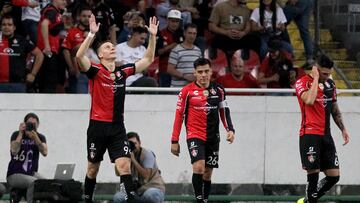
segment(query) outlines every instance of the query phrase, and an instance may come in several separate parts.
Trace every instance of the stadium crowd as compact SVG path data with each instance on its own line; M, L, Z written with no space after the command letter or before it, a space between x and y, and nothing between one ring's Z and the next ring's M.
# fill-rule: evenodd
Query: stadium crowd
M212 80L217 81L225 87L242 88L286 88L293 87L295 79L304 74L302 69L293 67L294 53L286 27L290 21L294 20L298 27L304 44L306 56L305 67L313 62L313 49L308 27L311 7L309 1L294 1L260 0L258 8L252 10L247 7L246 0L119 0L6 0L0 2L1 33L0 40L0 92L23 93L88 93L88 78L80 72L75 57L78 48L88 34L89 17L93 14L100 25L100 30L97 34L92 47L87 53L89 58L96 63L100 62L96 53L97 43L108 40L117 46L117 65L135 61L142 57L148 43L148 31L143 28L150 17L156 15L160 22L156 48L156 59L146 72L137 74L128 79L126 86L140 86L181 87L195 80L192 64L197 59L203 56L211 60L213 71Z

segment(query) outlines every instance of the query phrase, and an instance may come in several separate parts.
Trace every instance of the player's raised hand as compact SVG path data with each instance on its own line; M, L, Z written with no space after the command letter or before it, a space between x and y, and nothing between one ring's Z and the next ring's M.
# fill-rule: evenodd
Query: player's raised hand
M90 32L94 34L98 32L100 25L100 23L96 23L96 20L94 15L92 14L89 20L89 24Z
M179 143L175 143L171 144L171 153L176 156L179 156L180 152L180 147Z
M150 16L149 22L149 26L145 25L145 26L150 34L156 36L158 30L159 22L155 16L151 17Z
M234 132L232 131L228 131L227 134L227 139L226 139L229 143L229 144L233 143L235 136L234 137Z
M314 79L318 79L319 77L319 72L317 66L314 65L312 68L312 69L311 73Z

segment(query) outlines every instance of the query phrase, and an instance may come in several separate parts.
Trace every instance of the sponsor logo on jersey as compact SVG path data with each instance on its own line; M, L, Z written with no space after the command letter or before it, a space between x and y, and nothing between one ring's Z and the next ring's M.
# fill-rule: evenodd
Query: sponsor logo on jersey
M198 150L194 149L192 149L191 154L194 158L195 157L198 155Z

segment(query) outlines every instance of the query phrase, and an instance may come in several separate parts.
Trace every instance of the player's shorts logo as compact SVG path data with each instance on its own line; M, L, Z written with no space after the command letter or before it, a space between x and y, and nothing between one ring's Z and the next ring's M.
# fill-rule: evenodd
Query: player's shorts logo
M314 163L315 159L315 155L314 157L312 154L308 156L308 160L310 163Z
M194 149L191 151L191 155L194 157L196 157L198 153L198 150Z

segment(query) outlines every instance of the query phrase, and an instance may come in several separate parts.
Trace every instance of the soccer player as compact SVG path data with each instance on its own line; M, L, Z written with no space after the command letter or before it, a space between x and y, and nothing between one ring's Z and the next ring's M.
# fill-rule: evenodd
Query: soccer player
M219 143L220 139L219 132L219 113L227 134L227 142L232 143L234 139L234 130L230 116L230 111L225 98L225 92L223 88L217 84L210 82L212 72L209 59L200 58L194 61L194 74L196 81L189 84L182 88L181 92L179 93L172 136L171 153L178 157L180 153L179 136L182 124L185 118L185 122L187 137L187 143L193 169L192 183L197 201L199 203L207 202L211 186L211 179L213 168L218 168L219 148Z
M317 200L333 187L339 181L340 175L338 158L335 146L330 130L330 113L342 133L345 146L349 141L349 135L344 125L337 101L336 89L334 81L329 78L332 72L334 64L333 61L326 56L323 55L319 57L316 65L312 67L311 73L300 78L296 83L296 93L301 110L302 118L300 133L300 151L302 166L307 172L307 186L305 198L301 198L296 202L301 203L317 203ZM320 170L327 176L318 182Z
M91 15L89 22L90 32L81 45L76 55L77 61L81 70L88 76L90 85L90 92L92 100L90 115L90 121L87 133L88 166L85 181L85 199L86 203L91 203L94 190L96 183L96 177L99 170L100 164L103 159L103 155L107 149L111 160L115 163L117 170L120 174L121 180L121 189L125 190L127 202L134 202L134 186L132 181L130 165L130 152L123 120L125 92L125 81L127 77L136 73L144 71L154 60L156 37L158 26L158 20L154 17L150 17L148 30L150 34L149 44L143 58L133 64L128 64L118 67L115 66L116 53L115 49L115 45L108 41L99 44L97 51L98 56L100 60L100 64L92 64L86 54L86 53L99 29L100 23L96 24L94 15Z

